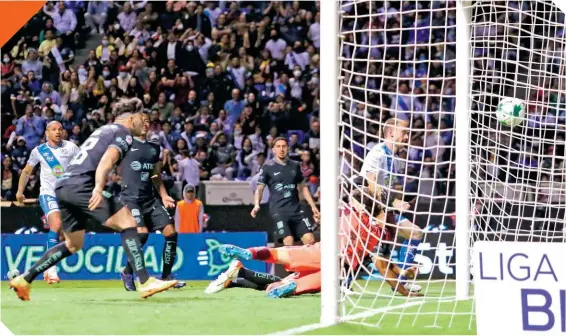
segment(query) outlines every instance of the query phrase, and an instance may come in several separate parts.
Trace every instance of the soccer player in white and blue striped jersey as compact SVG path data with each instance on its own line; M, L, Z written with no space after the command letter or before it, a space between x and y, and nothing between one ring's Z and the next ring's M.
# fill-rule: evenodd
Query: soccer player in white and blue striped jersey
M409 137L409 122L395 118L390 118L385 122L383 130L383 137L384 141L374 146L369 152L365 158L359 175L364 178L370 192L375 195L379 200L381 193L381 189L388 191L389 196L389 200L381 200L386 206L391 207L400 212L400 214L396 214L395 219L396 228L399 235L406 239L403 243L399 253L399 259L402 263L403 268L410 268L413 264L417 248L422 238L422 230L408 219L402 215L402 212L408 210L411 205L403 200L394 189L398 177L397 172L398 163L397 154L399 150L405 147Z
M24 198L23 192L30 176L38 163L41 167L40 180L40 191L39 200L40 206L47 219L50 230L47 236L47 250L59 243L59 233L61 229L61 217L58 203L55 194L55 184L57 179L63 175L70 161L75 154L79 152L79 148L74 143L62 139L64 131L62 125L57 121L52 121L47 125L45 133L47 141L33 149L19 180L18 190L16 197L19 202L23 204ZM60 282L54 265L44 273L44 280L50 284Z

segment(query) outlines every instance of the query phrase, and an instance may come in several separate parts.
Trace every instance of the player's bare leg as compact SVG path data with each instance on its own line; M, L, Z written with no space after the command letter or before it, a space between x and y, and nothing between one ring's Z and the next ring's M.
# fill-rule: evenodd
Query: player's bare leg
M63 259L71 255L81 249L84 243L85 230L81 230L70 233L65 233L65 241L58 244L45 252L41 259L36 264L32 265L30 269L23 274L15 278L10 281L9 287L14 290L19 298L25 301L30 300L31 283L38 275L44 272L51 267L55 265Z
M403 262L403 268L408 268L414 265L414 259L417 252L417 248L420 243L422 239L422 232L421 228L414 224L408 219L404 219L397 223L397 231L399 235L405 239L399 253L400 260Z
M132 267L127 260L125 267L120 274L121 279L123 282L126 291L136 291L135 280L134 273ZM137 231L142 249L149 237L149 233L147 227L137 227Z
M171 273L172 269L175 262L177 245L178 241L178 235L173 224L168 224L163 228L162 233L165 239L165 243L163 249L163 261L162 280L172 280L174 279ZM181 288L186 286L186 283L182 281L178 281L174 288Z
M301 238L302 243L305 245L311 245L315 243L315 238L313 233L311 232L307 232L309 233L305 233Z
M48 234L48 241L47 248L49 249L59 243L59 238L61 231L62 224L60 211L56 210L57 211L51 211L47 216L47 220L50 230ZM44 279L48 284L56 284L60 282L57 272L57 266L53 266L43 273Z
M294 244L294 237L292 236L285 236L282 241L284 246L293 246Z
M159 280L153 277L149 277L144 261L141 245L138 235L135 220L127 207L123 207L106 221L105 225L121 232L122 245L130 263L140 283L137 290L141 295L142 298L146 298L175 286L177 280L165 281Z

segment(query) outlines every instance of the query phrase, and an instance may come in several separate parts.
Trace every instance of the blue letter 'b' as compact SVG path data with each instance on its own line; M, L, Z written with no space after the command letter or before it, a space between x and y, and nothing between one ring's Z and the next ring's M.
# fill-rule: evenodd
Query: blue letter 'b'
M551 329L554 325L555 321L554 315L550 309L552 302L552 298L550 294L546 291L541 289L521 289L522 317L522 323L524 331L547 331ZM529 313L543 313L547 315L548 322L543 325L531 324L529 320ZM534 296L540 296L544 297L545 301L542 306L530 306L528 303L528 299L529 295Z

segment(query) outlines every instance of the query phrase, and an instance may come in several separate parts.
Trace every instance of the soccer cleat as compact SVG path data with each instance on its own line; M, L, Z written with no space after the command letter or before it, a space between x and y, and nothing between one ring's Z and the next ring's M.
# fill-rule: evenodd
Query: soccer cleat
M9 282L9 288L13 290L17 294L18 298L24 301L28 301L30 300L30 296L31 286L24 278L24 277L20 275Z
M405 283L404 286L409 292L420 292L422 290L422 286L419 285L414 283Z
M49 284L57 284L61 281L60 280L57 273L56 266L53 266L48 269L48 270L44 272L44 280Z
M225 245L221 245L218 250L222 254L242 260L250 260L252 259L252 255L251 251L239 247L234 245L226 244Z
M124 287L126 291L135 291L137 290L135 285L134 276L133 274L126 274L123 270L120 274L121 280L123 281Z
M267 296L271 298L284 298L292 295L296 289L297 285L295 281L288 281L290 282L285 282L281 285L273 288L271 289L267 292Z
M276 299L287 297L293 295L293 294L297 288L297 283L294 281L288 281L290 282L285 282L279 286L271 288L271 289L267 291L267 297L273 298Z
M228 269L224 272L219 275L217 279L212 281L205 290L205 294L210 294L217 293L227 288L230 283L238 277L239 270L243 267L242 263L238 260L233 260L230 264Z
M173 288L178 289L182 288L186 286L186 282L177 280L177 284L173 286ZM175 280L172 275L169 275L166 279L162 278L161 280L168 281Z
M151 277L143 284L139 284L137 291L139 292L142 298L147 298L151 296L164 291L176 285L178 281L176 280L165 281L156 279L155 277Z

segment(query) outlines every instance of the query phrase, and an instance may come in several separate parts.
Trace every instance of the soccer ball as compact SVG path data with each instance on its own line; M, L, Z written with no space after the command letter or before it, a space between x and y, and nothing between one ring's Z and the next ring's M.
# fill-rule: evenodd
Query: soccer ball
M499 103L497 107L496 114L498 121L505 126L510 127L518 126L523 121L526 111L526 105L524 101L520 99L516 98L503 98Z

